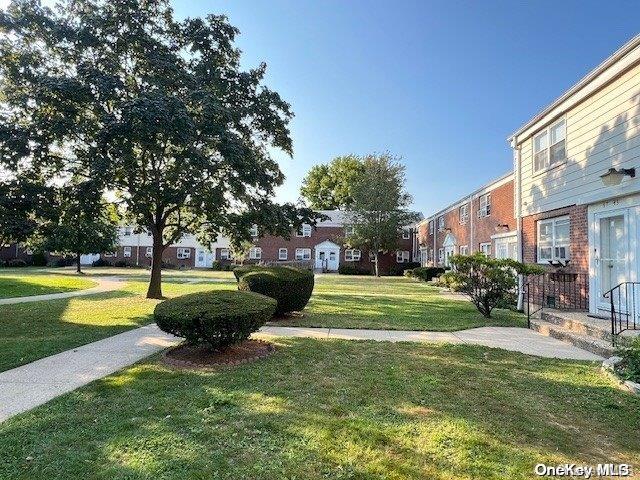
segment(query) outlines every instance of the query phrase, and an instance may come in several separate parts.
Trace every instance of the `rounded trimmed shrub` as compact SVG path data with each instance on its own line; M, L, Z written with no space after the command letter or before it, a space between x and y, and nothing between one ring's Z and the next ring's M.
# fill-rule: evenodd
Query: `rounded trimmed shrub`
M154 312L155 321L161 330L186 339L188 343L195 345L204 344L216 350L222 349L246 339L272 317L276 309L276 301L263 295L251 292L237 291L211 291L189 294L164 301L156 306Z
M264 267L255 265L245 265L241 266L238 266L233 269L233 273L236 279L236 281L239 281L242 276L250 272L259 270L263 270L268 267Z
M303 310L307 304L313 292L314 284L314 275L312 271L286 266L276 266L272 267L253 267L250 271L239 276L238 290L255 292L271 297L277 301L276 315L281 315L290 312Z

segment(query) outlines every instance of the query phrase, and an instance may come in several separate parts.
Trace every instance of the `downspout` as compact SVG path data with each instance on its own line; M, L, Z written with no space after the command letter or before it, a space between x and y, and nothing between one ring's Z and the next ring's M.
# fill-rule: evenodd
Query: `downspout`
M469 253L472 254L474 253L474 227L473 220L474 216L473 203L473 195L469 195L469 217L470 221L469 223L470 227L469 244L470 242L469 249Z
M514 181L515 185L514 192L514 203L516 220L517 242L517 248L518 262L523 262L522 222L521 215L521 167L520 148L515 137L512 137L511 142L511 147L513 148L514 158ZM524 279L522 275L518 275L518 292L517 309L522 311L524 300Z

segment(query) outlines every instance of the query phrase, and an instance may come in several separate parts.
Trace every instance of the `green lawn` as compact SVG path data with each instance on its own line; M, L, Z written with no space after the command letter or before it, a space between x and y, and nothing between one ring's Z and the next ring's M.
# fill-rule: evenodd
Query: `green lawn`
M0 272L0 298L20 297L47 294L67 292L90 288L96 285L94 281L79 276L63 275L38 274L32 272L24 273L12 272L8 273Z
M379 343L332 340L285 339L273 356L252 364L205 373L172 370L151 361L120 372L0 424L0 479L47 479L87 478L96 479L365 479L509 479L534 478L534 464L625 462L640 468L640 398L620 390L591 363L542 359L505 351L472 346Z
M317 277L313 296L304 313L304 317L279 320L273 324L288 326L414 330L452 331L483 326L525 326L526 322L524 315L508 310L494 310L492 319L485 319L470 302L463 300L451 300L440 295L439 290L424 283L402 277L386 277L323 275Z
M0 372L74 347L95 341L152 322L152 313L157 301L145 298L147 283L142 281L131 281L121 290L105 293L72 298L7 305L0 305ZM236 288L235 283L187 283L165 279L162 292L167 296L174 296L197 291L221 288Z

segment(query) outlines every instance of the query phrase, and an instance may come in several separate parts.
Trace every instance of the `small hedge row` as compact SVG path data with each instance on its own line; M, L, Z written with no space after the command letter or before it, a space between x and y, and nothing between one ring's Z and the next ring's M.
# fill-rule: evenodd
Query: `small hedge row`
M265 295L277 301L276 315L282 315L286 313L303 310L307 304L312 294L314 286L314 275L312 271L284 266L266 267L251 266L247 267L239 267L234 270L234 274L238 280L238 290L249 291Z
M276 301L263 295L251 292L233 291L211 291L190 294L167 300L157 305L154 311L155 320L160 329L164 331L186 339L189 344L196 345L204 344L215 350L219 350L247 339L252 333L256 331L271 318L276 310Z
M416 278L423 281L430 281L434 278L439 276L445 273L447 269L440 267L418 267L405 271L405 276L412 278Z
M362 267L356 264L350 263L344 263L339 265L338 269L338 273L342 275L371 275L372 273L371 268Z

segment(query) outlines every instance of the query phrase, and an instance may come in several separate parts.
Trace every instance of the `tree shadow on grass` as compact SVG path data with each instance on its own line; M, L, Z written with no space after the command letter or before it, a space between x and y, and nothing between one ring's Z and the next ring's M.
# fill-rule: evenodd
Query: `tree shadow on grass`
M637 462L640 457L640 399L617 389L590 364L545 359L473 346L362 343L300 339L281 341L277 354L253 364L206 373L170 370L154 363L135 366L0 425L0 446L5 454L0 467L0 477L62 478L66 475L93 478L292 478L532 478L535 463Z
M25 297L58 293L73 292L90 288L96 284L83 286L44 285L24 280L18 277L4 277L0 276L0 299L19 297Z

